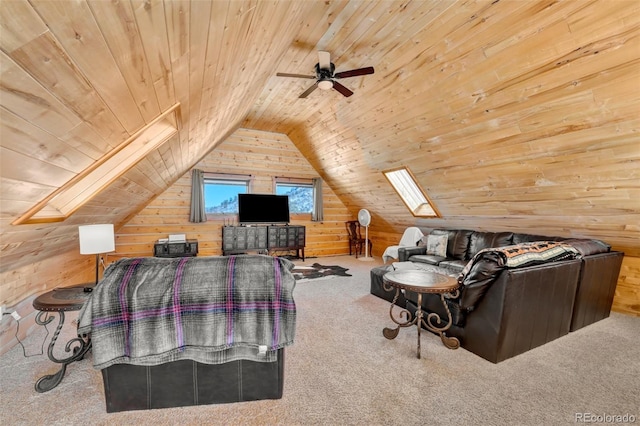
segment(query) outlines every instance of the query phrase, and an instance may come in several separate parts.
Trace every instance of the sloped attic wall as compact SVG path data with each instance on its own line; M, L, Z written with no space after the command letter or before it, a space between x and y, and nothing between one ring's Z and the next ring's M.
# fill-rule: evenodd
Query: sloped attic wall
M555 235L599 237L630 256L640 257L640 174L640 123L638 113L640 98L640 2L606 0L591 2L502 1L486 2L413 2L404 5L363 2L359 10L342 10L335 21L345 30L357 28L358 36L327 38L325 49L331 52L337 71L374 64L376 74L342 81L356 93L347 99L334 91L315 91L306 99L296 98L308 85L306 80L272 77L242 126L286 133L352 212L365 207L374 215L373 232L400 232L409 225L518 230ZM413 218L387 183L381 171L408 165L442 214L441 220L421 220ZM286 55L277 71L300 72L312 68L317 58L303 51ZM371 19L372 25L362 25L363 14ZM395 32L387 25L391 19L395 24Z
M291 45L300 22L314 6L313 2L193 1L38 1L13 0L0 2L0 131L0 201L2 205L0 221L0 274L10 274L64 252L70 253L63 264L77 257L77 226L89 223L113 223L116 228L179 178L197 161L236 128L257 97L280 57ZM84 173L174 105L179 105L178 133L96 194L92 199L63 222L16 225L12 223L39 202ZM28 282L21 291L30 295L41 287L38 282ZM10 304L10 297L0 284L0 300Z
M520 1L420 2L368 6L341 11L334 22L336 34L345 29L345 37L324 38L322 47L332 53L337 71L372 65L376 74L342 81L356 93L347 99L334 91L316 91L303 101L296 97L308 86L307 81L272 77L242 126L286 133L354 214L362 207L372 212L371 236L378 242L395 243L407 226L478 229L488 231L510 230L535 234L599 238L626 253L616 297L618 309L640 315L640 125L640 1ZM381 171L407 165L443 215L439 220L413 218L387 183ZM301 72L312 68L317 59L304 51L287 54L278 71ZM369 18L372 25L362 25L363 14Z

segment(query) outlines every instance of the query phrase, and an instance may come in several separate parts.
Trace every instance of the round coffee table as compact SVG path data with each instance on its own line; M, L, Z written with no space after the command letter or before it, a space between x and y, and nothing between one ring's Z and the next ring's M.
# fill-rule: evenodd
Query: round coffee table
M383 279L383 285L386 291L391 291L394 287L396 291L390 309L389 314L394 323L398 325L395 329L384 328L383 335L388 339L394 339L398 334L401 327L408 327L412 325L417 325L417 358L421 358L420 349L421 326L439 335L444 345L450 349L457 349L460 344L458 339L454 337L449 337L444 334L450 327L452 323L451 313L445 301L445 297L457 297L459 284L455 278L433 272L418 270L397 270L384 274ZM401 309L400 318L404 315L406 321L397 320L393 314L394 307L401 290L411 291L417 293L417 309L414 316L406 309ZM445 324L437 313L427 313L425 320L422 308L422 294L433 293L439 294L448 316L448 320Z
M60 359L53 354L54 347L64 323L66 311L76 311L81 309L88 298L95 284L90 283L61 288L56 288L37 297L33 302L33 307L39 311L36 316L35 322L40 325L50 324L55 318L48 313L54 312L58 314L59 322L48 348L48 356L51 361L62 364L60 369L56 374L42 376L35 384L35 390L40 393L49 391L57 386L63 379L68 364L82 359L91 346L91 342L89 336L78 336L68 341L65 346L65 352L72 352L70 356Z

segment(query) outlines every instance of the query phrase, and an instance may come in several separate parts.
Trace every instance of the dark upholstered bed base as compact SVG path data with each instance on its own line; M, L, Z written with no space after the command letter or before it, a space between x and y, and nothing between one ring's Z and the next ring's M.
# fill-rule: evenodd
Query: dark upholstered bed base
M102 370L107 412L112 412L223 403L269 399L281 399L283 391L284 371L284 349L279 349L278 354L278 361L267 363L243 360L214 365L200 363L189 360L182 360L155 366L138 366L127 364L116 364Z

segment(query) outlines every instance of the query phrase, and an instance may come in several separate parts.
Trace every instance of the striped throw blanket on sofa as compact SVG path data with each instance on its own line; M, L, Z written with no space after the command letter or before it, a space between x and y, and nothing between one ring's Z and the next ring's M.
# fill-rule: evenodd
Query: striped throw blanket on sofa
M241 359L269 362L277 360L277 349L294 343L296 308L292 294L296 283L291 272L294 264L286 259L270 256L254 255L250 256L163 258L134 258L122 259L109 266L102 281L96 287L80 313L78 333L91 335L93 347L94 367L101 369L117 363L127 363L139 365L155 365L181 359L191 359L199 362L215 364Z
M459 306L466 310L471 310L482 298L501 271L506 268L522 268L530 266L565 260L574 259L580 256L580 252L570 245L562 242L544 241L537 241L502 247L488 248L479 251L466 265L458 277L458 281L461 285Z

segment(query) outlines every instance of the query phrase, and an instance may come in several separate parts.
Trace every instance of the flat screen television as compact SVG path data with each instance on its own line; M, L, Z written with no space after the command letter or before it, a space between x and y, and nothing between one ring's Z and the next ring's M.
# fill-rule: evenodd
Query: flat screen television
M239 223L243 224L262 223L273 224L280 223L289 223L290 219L289 210L289 203L287 195L262 194L238 194Z

